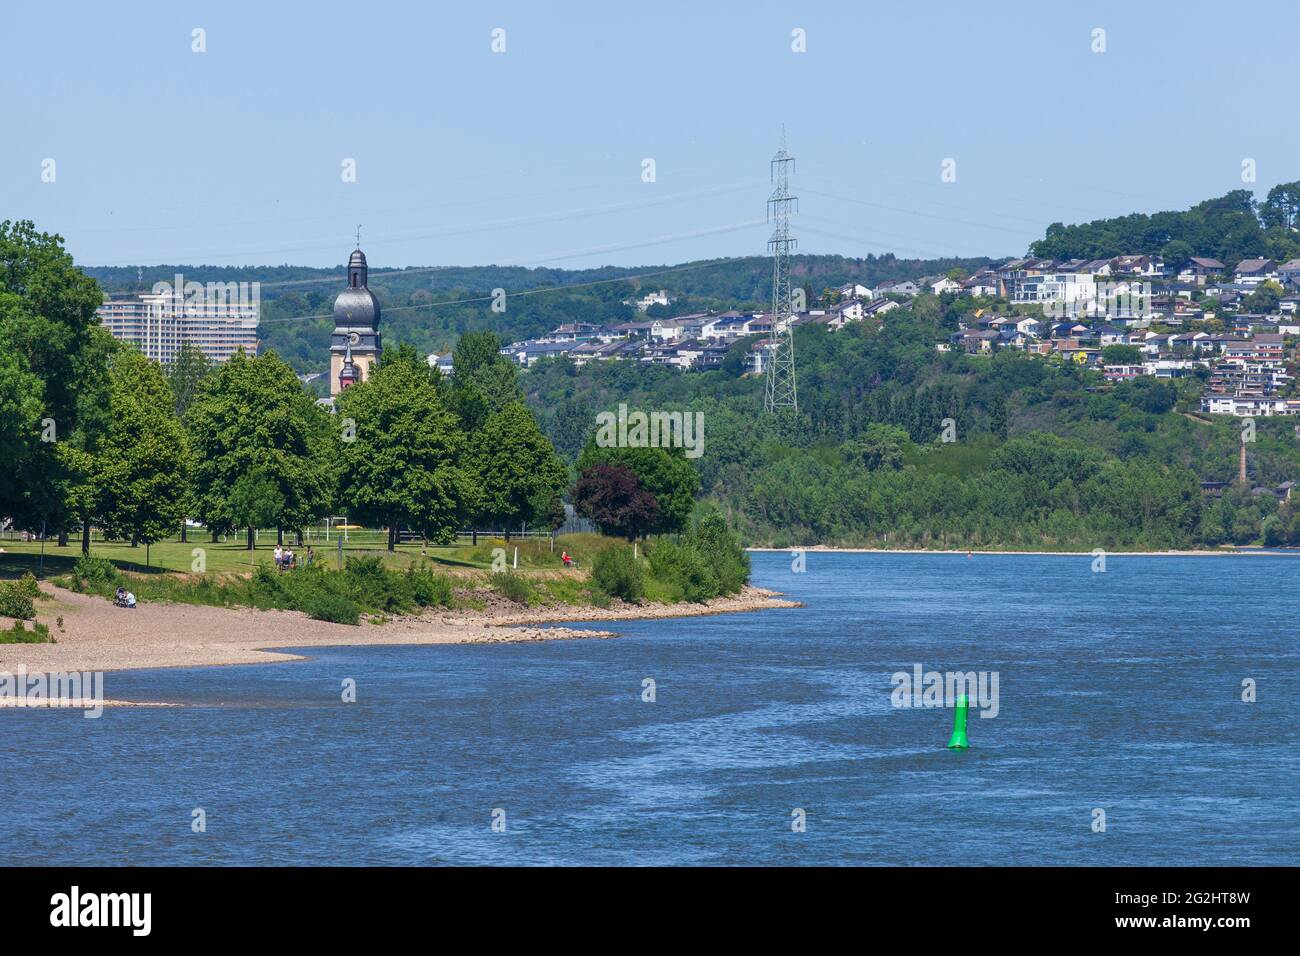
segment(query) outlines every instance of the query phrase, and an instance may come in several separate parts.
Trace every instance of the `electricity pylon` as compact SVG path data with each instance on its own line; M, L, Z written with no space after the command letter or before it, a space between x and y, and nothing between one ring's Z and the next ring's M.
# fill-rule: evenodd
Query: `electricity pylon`
M789 173L795 159L787 150L783 128L780 147L770 164L771 176L776 187L768 200L768 220L774 223L774 230L767 244L773 255L772 327L769 340L765 406L769 413L782 408L797 410L797 394L794 355L792 290L789 272L789 256L797 241L790 236L789 221L792 209L797 210L797 199L789 192Z

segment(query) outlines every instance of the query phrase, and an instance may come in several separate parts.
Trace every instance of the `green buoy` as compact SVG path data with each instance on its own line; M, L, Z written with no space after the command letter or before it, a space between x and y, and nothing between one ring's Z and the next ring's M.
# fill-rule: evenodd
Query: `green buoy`
M967 749L969 745L967 734L968 697L963 693L958 699L954 713L954 725L952 735L947 745L947 749Z

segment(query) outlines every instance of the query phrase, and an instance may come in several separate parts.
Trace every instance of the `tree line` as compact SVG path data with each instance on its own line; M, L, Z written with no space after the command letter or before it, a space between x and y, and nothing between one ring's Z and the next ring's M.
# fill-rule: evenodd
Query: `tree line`
M1300 497L1281 501L1272 492L1286 481L1300 480L1300 447L1290 418L1259 419L1248 452L1248 487L1235 487L1243 422L1237 419L1196 417L1203 379L1106 381L1099 372L1011 350L985 357L935 350L977 304L968 299L925 295L890 313L882 328L855 322L836 332L809 326L796 330L799 414L773 417L762 412L764 379L734 369L691 372L598 362L578 367L564 358L543 360L528 371L521 382L545 430L561 453L582 461L589 428L582 410L617 406L700 411L706 423L704 453L697 461L703 498L720 508L750 545L790 546L816 544L1090 550L1094 548L1184 548L1224 544L1300 544ZM1202 493L1201 482L1229 482L1222 497Z
M1242 189L1197 204L1184 211L1165 211L1149 214L1136 213L1079 224L1052 223L1047 229L1044 238L1031 244L1031 255L1059 259L1084 259L1107 258L1127 254L1161 254L1169 267L1180 268L1193 256L1217 258L1230 270L1243 258L1261 257L1284 261L1300 256L1300 240L1295 229L1300 223L1300 181L1273 186L1263 200L1257 201L1250 190Z
M565 519L564 500L578 481L577 508L615 534L682 531L689 517L699 479L688 461L668 449L611 449L577 472L561 459L523 399L515 364L499 354L501 342L490 332L467 333L456 344L451 378L445 378L408 343L385 351L368 378L339 394L332 412L323 407L273 349L211 366L199 349L187 344L167 368L109 337L94 316L102 297L94 282L76 269L58 237L38 233L30 223L0 226L0 445L5 470L0 511L18 527L44 531L65 541L79 527L85 552L94 526L113 538L146 544L179 534L185 540L187 519L202 522L214 539L243 530L252 549L258 528L295 533L328 516L346 514L353 522L387 528L392 549L403 530L442 543L467 526L506 531L557 528ZM653 520L629 519L627 509L653 514ZM619 501L631 482L631 501Z

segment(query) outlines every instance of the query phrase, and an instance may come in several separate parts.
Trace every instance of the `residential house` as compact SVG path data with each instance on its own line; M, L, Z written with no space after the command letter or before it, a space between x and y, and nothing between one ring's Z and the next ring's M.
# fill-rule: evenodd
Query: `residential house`
M1278 276L1285 286L1292 288L1300 288L1300 258L1290 260L1277 268Z
M1247 286L1256 286L1266 281L1278 279L1278 271L1276 262L1271 259L1254 258L1241 260L1233 271L1234 279L1236 283Z
M1223 274L1225 270L1224 264L1217 259L1201 257L1191 257L1179 272L1177 277L1180 281L1193 282L1199 285L1204 285L1207 278Z
M961 294L979 297L994 297L998 295L998 284L996 274L990 270L982 270L961 283Z

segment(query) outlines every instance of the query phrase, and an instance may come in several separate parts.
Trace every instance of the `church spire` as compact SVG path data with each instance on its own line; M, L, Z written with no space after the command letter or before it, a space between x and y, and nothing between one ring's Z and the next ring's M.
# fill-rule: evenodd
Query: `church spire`
M339 390L341 391L356 383L359 379L359 373L357 368L354 364L350 341L347 345L344 358L339 375Z
M368 281L368 267L366 257L358 247L351 255L348 266L348 284L351 289L366 288Z

